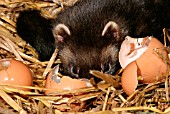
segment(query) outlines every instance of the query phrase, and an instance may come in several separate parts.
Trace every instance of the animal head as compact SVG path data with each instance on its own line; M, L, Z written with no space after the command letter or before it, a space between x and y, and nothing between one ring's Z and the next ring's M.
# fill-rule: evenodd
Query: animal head
M59 57L61 60L63 64L66 73L67 73L74 77L88 77L88 74L89 70L102 70L107 72L108 73L112 73L116 70L115 69L118 59L118 53L119 47L121 40L122 35L121 30L117 23L113 21L109 21L102 27L101 25L97 25L93 26L94 25L88 25L84 28L82 27L75 31L74 28L70 28L70 27L64 24L57 24L53 29L53 34L55 39L56 47L59 48Z

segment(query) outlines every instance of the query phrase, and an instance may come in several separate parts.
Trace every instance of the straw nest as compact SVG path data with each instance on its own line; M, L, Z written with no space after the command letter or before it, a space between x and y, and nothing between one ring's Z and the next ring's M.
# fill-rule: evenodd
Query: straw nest
M131 95L127 96L121 88L119 78L120 78L119 74L116 74L113 79L111 75L104 74L98 71L90 71L93 75L98 77L102 79L108 83L97 83L95 87L84 88L76 90L71 91L61 90L56 90L57 94L52 96L43 94L43 91L46 90L44 87L47 75L50 70L52 65L56 65L61 63L59 59L54 59L57 53L54 52L51 60L49 61L42 62L37 59L38 55L37 55L35 50L18 36L15 29L16 25L15 24L19 11L21 11L30 8L41 10L46 17L52 18L65 7L72 6L77 0L15 0L1 0L0 3L0 59L7 58L15 58L27 64L34 73L33 81L34 85L30 87L20 86L19 87L28 88L32 90L28 92L17 89L11 88L9 87L18 87L17 85L12 85L4 84L0 83L0 113L5 114L14 114L18 113L25 114L43 114L50 113L48 114L73 113L75 112L80 113L82 112L87 113L97 114L118 113L155 113L170 113L169 92L169 79L168 75L165 80L147 85L140 85L136 91Z

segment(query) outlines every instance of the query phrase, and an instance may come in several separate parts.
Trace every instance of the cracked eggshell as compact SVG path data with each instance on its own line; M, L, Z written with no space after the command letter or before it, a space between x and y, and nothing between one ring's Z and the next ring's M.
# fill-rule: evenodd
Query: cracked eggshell
M124 89L125 93L129 95L133 93L133 90L134 92L136 88L138 83L137 77L140 76L141 76L142 80L138 80L142 83L150 83L161 80L161 79L165 78L165 76L167 68L166 64L163 61L159 56L154 50L154 49L158 49L156 50L160 52L159 53L164 55L165 59L169 60L168 59L168 57L167 52L162 50L164 46L163 45L162 43L155 38L152 38L149 44L148 43L148 48L139 58L132 62L127 65L124 70L121 78L122 88Z
M124 70L122 75L121 80L122 87L126 94L129 95L133 93L137 87L138 83L137 74L137 66L135 62L133 62L128 65L127 66Z
M20 61L13 59L3 59L1 60L0 61L0 83L5 84L11 84L25 86L32 86L33 82L33 76L32 78L33 73L31 71L25 64ZM20 88L19 89L25 90L29 90L31 89Z
M153 37L139 38L133 38L129 36L127 36L123 42L120 49L119 54L119 62L122 68L124 69L128 64L137 59L148 49L148 46L152 38Z
M88 87L88 85L90 82L89 83L85 81L83 81L79 79L71 79L73 78L66 76L62 76L64 77L60 78L56 75L51 72L50 72L46 80L45 88L51 89L64 90L73 90L83 88ZM45 92L46 96L48 94L53 94L57 93L53 90L46 90Z
M161 79L165 78L165 76L167 68L166 64L164 62L154 50L154 49L158 49L156 50L160 52L159 53L164 55L165 59L169 60L168 59L168 55L167 52L162 50L164 46L163 45L160 41L155 38L152 38L151 43L150 41L149 47L145 53L141 55L141 57L136 60L136 63L139 68L138 76L139 75L141 75L143 79L139 82L146 83L150 83L161 80Z

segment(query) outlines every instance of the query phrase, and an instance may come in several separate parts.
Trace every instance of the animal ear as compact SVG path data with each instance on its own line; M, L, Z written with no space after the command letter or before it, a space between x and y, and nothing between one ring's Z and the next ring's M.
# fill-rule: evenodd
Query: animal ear
M109 21L105 26L102 32L102 36L104 36L109 33L110 34L112 34L115 39L116 37L117 41L120 37L120 33L121 35L119 26L116 22L112 21Z
M70 36L71 34L69 29L66 25L62 24L59 24L55 26L53 30L53 34L56 41L59 42L64 42L65 39L63 39L67 36Z

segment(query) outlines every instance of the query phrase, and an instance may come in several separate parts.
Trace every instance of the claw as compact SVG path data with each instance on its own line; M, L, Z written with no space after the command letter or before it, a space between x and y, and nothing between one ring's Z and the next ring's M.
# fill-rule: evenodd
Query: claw
M108 63L105 65L101 64L101 68L104 73L110 74L114 74L117 69L116 69L118 62L114 63L114 65L111 61L110 63Z
M118 70L119 68L120 70L120 65L118 61L113 64L110 64L109 62L109 69L110 70L106 71L106 73L111 74L115 74Z
M68 70L68 72L72 78L78 78L79 77L78 74L74 73L73 69L74 69L73 65L69 65ZM77 71L79 72L79 68Z
M104 65L102 63L101 65L101 70L104 71L105 69Z
M77 66L77 74L79 74L80 70L79 66L78 68Z
M109 63L109 70L104 73L109 74L113 74L115 72L116 68L115 69L116 64L113 65Z

